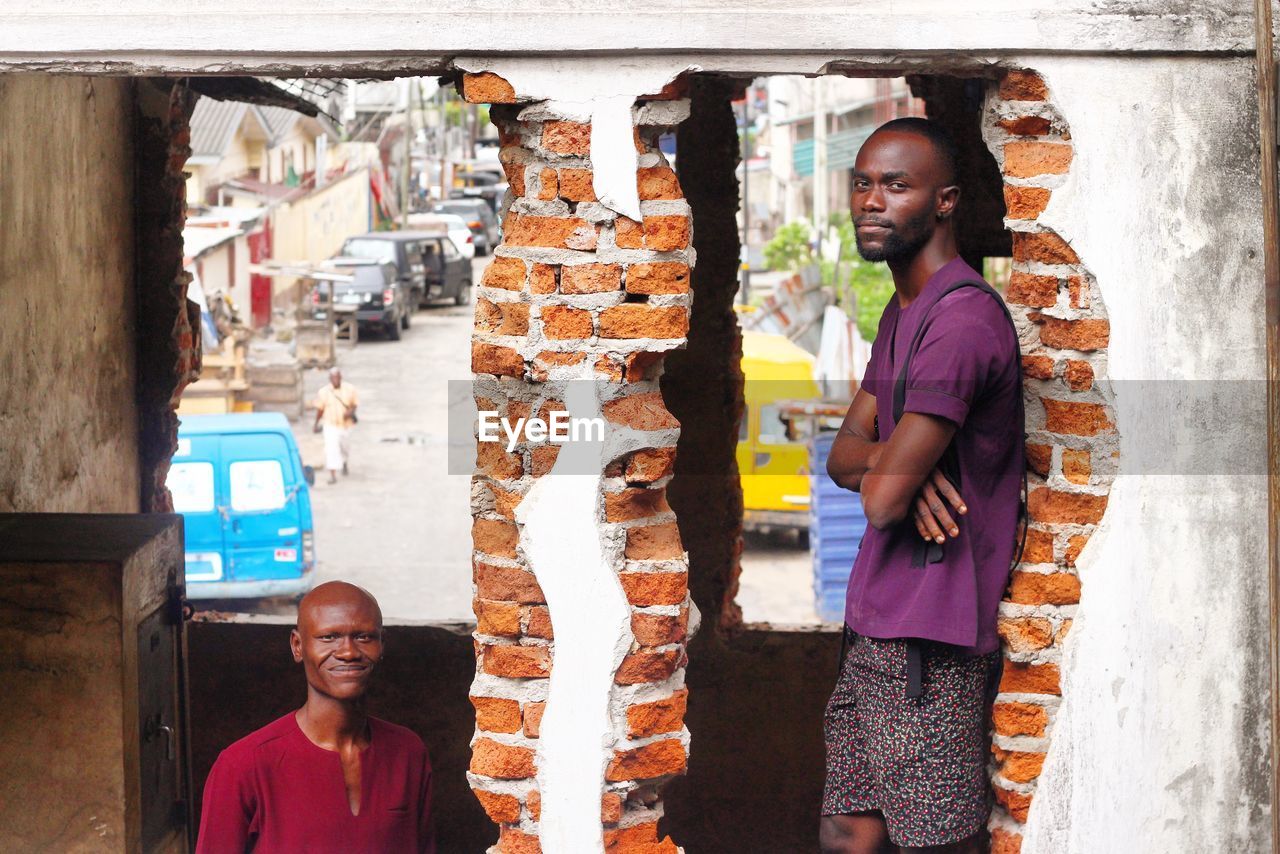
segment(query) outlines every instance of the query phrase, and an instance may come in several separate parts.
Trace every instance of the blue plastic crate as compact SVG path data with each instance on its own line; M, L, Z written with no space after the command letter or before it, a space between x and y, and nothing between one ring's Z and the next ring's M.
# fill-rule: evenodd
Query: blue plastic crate
M859 495L840 488L826 474L826 463L835 433L821 433L810 444L810 487L811 493L810 516L810 530L815 606L820 618L825 621L837 622L843 619L845 589L867 523Z

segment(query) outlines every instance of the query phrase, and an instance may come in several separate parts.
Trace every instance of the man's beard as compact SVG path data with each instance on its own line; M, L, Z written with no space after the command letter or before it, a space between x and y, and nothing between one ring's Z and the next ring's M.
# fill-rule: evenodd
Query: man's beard
M860 235L855 231L855 239L860 257L869 262L886 262L891 265L910 260L922 249L932 236L932 230L928 228L931 214L928 210L905 222L905 228L900 230L896 227L890 230L883 244L877 248L867 248L863 246Z

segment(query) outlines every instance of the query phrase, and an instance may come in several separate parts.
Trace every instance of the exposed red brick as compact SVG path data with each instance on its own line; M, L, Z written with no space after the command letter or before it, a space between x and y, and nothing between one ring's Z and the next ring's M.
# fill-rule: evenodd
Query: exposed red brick
M1048 715L1043 706L1020 702L1003 702L993 706L992 714L993 726L996 733L1006 737L1025 736L1041 737L1045 734L1048 723Z
M523 730L525 735L530 738L536 738L540 737L540 725L545 709L545 702L529 702L524 705Z
M1056 303L1060 280L1055 276L1036 275L1015 271L1011 275L1005 297L1008 302L1037 307L1049 307Z
M619 782L640 779L650 779L672 774L682 774L687 766L687 758L684 746L677 739L667 739L651 743L636 749L616 752L606 771L606 782Z
M1024 563L1053 563L1053 551L1054 537L1052 533L1030 526L1027 531L1025 546L1022 557Z
M682 729L687 706L687 689L679 689L668 698L648 703L633 705L627 709L628 733L629 738L642 738L662 733L677 732Z
M621 819L623 800L621 796L614 792L606 792L602 795L601 808L601 820L604 825L616 825Z
M515 524L504 521L484 519L474 519L472 529L474 550L493 555L512 558L516 557L516 545L518 541L518 530ZM511 597L499 596L485 596L481 594L483 598L498 599L506 599Z
M616 383L621 383L624 378L624 368L618 359L610 355L606 354L598 357L595 363L595 369L598 375L605 377L609 382Z
M675 173L672 169L666 166L658 166L637 169L637 184L638 192L640 200L680 199L684 197Z
M992 829L990 833L991 843L990 854L1021 854L1022 836L997 827Z
M577 265L566 265L561 268L560 292L567 294L583 294L616 291L620 289L622 268L616 264L589 263Z
M1010 649L1016 652L1030 652L1045 648L1051 644L1053 637L1052 627L1048 619L1042 618L1013 618L1001 617L998 621L998 632Z
M615 221L615 240L618 247L626 249L649 249L657 251L673 251L687 247L690 239L689 220L686 216L663 215L644 217L642 224L621 215Z
M1047 188L1015 186L1005 184L1004 189L1004 196L1006 208L1006 215L1011 219L1032 220L1037 218L1046 208L1051 196L1051 191Z
M475 774L500 779L521 779L535 776L534 750L522 747L505 745L488 738L480 738L473 744L470 771Z
M522 604L545 604L545 597L533 573L517 568L495 566L478 562L475 567L474 578L478 596L487 600L516 602Z
M656 378L654 369L661 364L665 356L662 352L642 352L629 353L624 359L624 375L627 382L635 382Z
M623 339L646 338L666 339L687 337L689 326L689 311L682 306L652 306L645 304L622 304L605 309L600 316L600 337L605 338Z
M674 447L641 449L630 456L627 462L624 475L627 483L650 483L670 475L673 470L676 451Z
M1089 539L1089 535L1074 535L1069 537L1064 556L1064 562L1069 566L1074 566L1082 550Z
M683 603L687 594L688 580L687 572L625 572L619 574L619 579L628 600L633 606L642 607L661 605L678 605Z
M667 409L659 391L628 395L605 402L602 407L603 415L608 421L641 430L657 430L679 428L679 423Z
M1049 574L1015 571L1012 575L1009 592L1009 600L1021 604L1039 605L1044 604L1061 605L1078 604L1080 595L1080 583L1078 577L1069 573L1053 573Z
M508 162L503 164L503 170L507 177L510 188L515 197L522 197L526 195L526 185L525 181L526 167L524 163L518 162Z
M1072 308L1081 309L1090 307L1090 296L1089 289L1080 276L1072 276L1068 278L1069 303Z
M633 684L662 681L670 677L680 665L680 651L675 649L656 652L644 650L626 655L615 676L615 682L619 684Z
M665 489L628 488L618 493L605 493L605 517L607 522L623 522L671 511L667 502Z
M500 442L492 442L484 441L477 444L477 467L480 472L500 480L513 480L521 477L523 470L523 463L520 455L505 451L505 445Z
M510 699L476 696L471 696L470 700L475 709L477 729L488 731L506 733L515 733L521 730L521 714L519 702Z
M538 200L548 201L556 199L558 195L558 184L557 173L555 169L543 167L539 173L539 190L537 196Z
M626 269L626 292L638 294L677 294L690 292L690 270L688 265L680 262L655 262L635 264Z
M1109 339L1109 321L1102 319L1064 320L1059 318L1043 317L1041 321L1040 338L1043 343L1054 348L1087 351L1099 349L1107 346Z
M1094 403L1058 400L1050 398L1041 398L1046 414L1045 430L1054 433L1087 436L1091 436L1112 430L1114 426L1109 417L1105 406Z
M1094 375L1093 367L1090 363L1079 360L1067 360L1064 375L1068 385L1072 390L1081 391L1090 389L1093 385Z
M1046 487L1032 489L1028 502L1028 514L1033 521L1047 523L1095 524L1101 520L1107 504L1107 496L1078 493L1070 493L1053 490Z
M529 326L529 304L525 303L504 302L498 304L501 318L500 324L496 330L496 334L518 336L527 334Z
M1036 664L1017 662L1006 660L1000 684L1000 692L1060 695L1059 669L1056 664Z
M582 352L564 352L544 351L537 354L530 372L533 379L540 382L545 382L549 377L549 371L557 367L580 364L587 356Z
M1073 623L1073 619L1066 619L1061 624L1055 637L1055 643L1060 644L1064 642L1070 631Z
M531 789L526 797L526 805L528 809L530 817L535 821L540 821L540 791L537 789Z
M524 359L515 349L482 342L472 342L472 371L475 373L510 376L520 378L524 376Z
M1091 458L1089 450L1077 449L1064 449L1062 459L1063 474L1068 481L1077 484L1087 484L1091 476Z
M543 325L543 331L546 337L553 339L576 339L589 338L593 334L592 317L591 312L581 309L555 305L546 305L541 307L540 314Z
M579 155L589 155L590 149L591 128L589 124L564 121L548 121L542 127L542 147L550 151L562 154Z
M1032 796L997 787L994 787L996 801L1005 808L1016 821L1025 823L1028 817Z
M484 287L500 288L510 290L519 290L523 288L526 275L526 266L524 261L518 258L500 257L495 257L485 270L481 282Z
M632 631L637 643L643 646L653 647L682 642L687 634L688 609L682 609L679 616L674 616L637 612L633 612L631 620Z
M544 639L554 639L553 626L548 608L544 606L536 606L530 609L526 632L527 636Z
M1051 121L1043 116L1027 115L1014 117L1004 117L998 122L999 126L1011 135L1020 136L1040 136L1047 135L1051 129Z
M597 200L593 187L593 176L591 170L586 169L564 168L559 171L559 192L562 199L575 202L593 202Z
M1022 363L1024 376L1029 378L1046 380L1054 377L1055 363L1053 358L1046 355L1038 354L1023 356Z
M519 820L520 810L520 801L514 796L490 792L480 789L474 789L473 793L491 820L497 823L514 823Z
M994 746L993 752L999 765L999 772L1004 778L1016 783L1029 783L1037 778L1041 773L1046 756L1044 753L1015 751L1006 751Z
M1034 261L1046 264L1076 264L1080 261L1073 249L1054 232L1014 232L1012 236L1013 240L1013 257L1015 261Z
M1005 162L1004 171L1007 176L1026 178L1049 174L1062 174L1068 172L1073 155L1073 147L1068 144L1034 141L1018 141L1006 143L1004 147Z
M529 289L532 294L545 294L554 293L557 288L556 265L533 263L529 278Z
M561 446L558 443L534 447L531 452L531 472L534 477L540 477L551 471L554 465Z
M469 103L504 104L511 104L516 102L516 95L510 83L498 75L491 72L481 72L479 73L464 73L462 83L462 91L464 99Z
M519 636L521 632L520 621L520 606L514 603L493 601L478 598L473 600L473 608L477 618L477 632L488 635L511 637Z
M1028 443L1025 450L1027 465L1028 469L1042 476L1047 476L1050 470L1052 450L1051 446L1042 444Z
M1047 86L1039 74L1026 70L1011 70L1001 79L998 90L999 97L1004 100L1027 101L1043 101L1048 99L1048 93Z
M679 558L684 554L677 524L673 521L659 524L628 528L626 533L625 558L632 560L659 560Z
M525 215L510 213L503 225L503 244L514 247L526 246L552 248L566 248L590 251L596 248L598 227L576 217L552 217Z
M538 836L525 833L513 827L504 825L501 829L500 836L497 847L498 854L543 854Z
M483 647L483 671L491 675L513 678L541 678L549 675L551 668L550 653L546 647L490 644Z

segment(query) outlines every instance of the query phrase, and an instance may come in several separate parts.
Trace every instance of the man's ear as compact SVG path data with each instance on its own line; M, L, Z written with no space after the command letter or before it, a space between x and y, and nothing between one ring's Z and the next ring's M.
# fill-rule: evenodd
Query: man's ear
M301 663L303 659L302 656L302 641L298 631L295 627L290 634L290 646L295 663Z
M950 218L955 212L960 196L960 188L957 184L938 188L937 192L936 209L937 219L942 220Z

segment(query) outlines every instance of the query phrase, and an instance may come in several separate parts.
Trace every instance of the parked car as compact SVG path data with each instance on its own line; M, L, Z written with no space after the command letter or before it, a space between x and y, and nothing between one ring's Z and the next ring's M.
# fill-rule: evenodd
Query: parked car
M454 178L454 188L449 191L449 199L482 199L489 207L491 213L496 214L500 207L504 196L509 186L500 164L492 164L492 169L481 166L473 166L456 172Z
M437 203L433 207L433 212L454 214L462 217L474 235L477 254L484 256L497 246L500 239L500 231L498 221L492 210L483 200L459 198Z
M312 294L313 316L319 319L326 319L328 306L322 295L331 290L334 305L355 306L356 319L361 329L375 328L383 332L393 341L401 339L401 331L410 327L412 314L418 303L414 301L416 292L399 278L394 264L372 262L365 259L339 257L326 262L325 266L333 272L351 278L347 281L318 284Z
M191 599L279 597L301 597L314 584L315 550L309 485L314 482L314 472L303 464L288 420L280 413L181 416L177 447L166 480L175 511L184 515L185 539L186 596Z
M472 261L464 256L447 233L431 237L423 241L423 259L426 281L426 294L422 305L441 299L451 299L456 306L469 303L472 285Z
M411 213L408 218L408 225L415 230L427 232L442 231L448 235L462 254L469 260L475 257L476 251L474 236L462 217L446 213Z
M358 258L395 265L398 278L407 285L411 292L409 304L415 306L422 302L426 292L425 269L422 260L422 240L435 234L432 229L381 232L373 232L347 238L338 254L342 257Z

